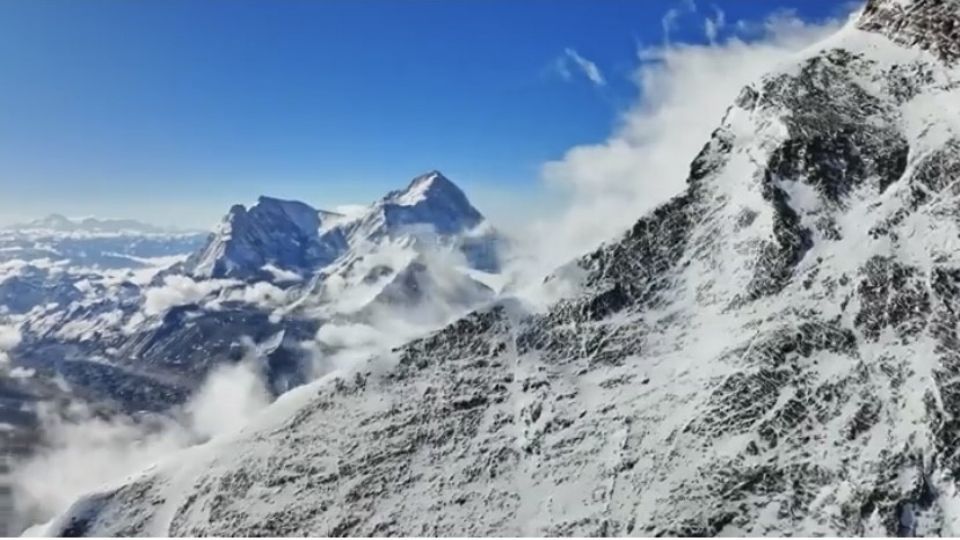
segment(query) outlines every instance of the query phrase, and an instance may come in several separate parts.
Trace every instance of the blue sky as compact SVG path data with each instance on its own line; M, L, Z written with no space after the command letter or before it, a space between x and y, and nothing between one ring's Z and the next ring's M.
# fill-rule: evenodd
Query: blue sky
M636 85L631 81L639 47L663 43L665 15L672 10L671 41L706 43L705 19L723 10L726 25L719 33L732 31L737 21L758 21L781 9L793 9L801 19L820 20L850 9L842 0L740 0L688 1L620 0L140 0L1 0L0 5L0 224L50 213L144 218L157 223L191 226L210 225L234 202L250 202L260 193L300 199L322 207L371 200L426 170L438 168L464 187L485 213L494 215L541 199L540 166L575 145L604 140L625 108L636 102Z

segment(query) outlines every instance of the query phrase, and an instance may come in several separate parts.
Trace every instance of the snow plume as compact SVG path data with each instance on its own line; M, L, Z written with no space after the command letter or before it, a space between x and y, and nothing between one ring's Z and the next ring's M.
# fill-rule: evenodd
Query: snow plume
M313 356L314 377L320 377L334 371L347 369L372 356L384 353L408 341L440 328L494 297L494 291L470 275L464 255L455 250L421 244L415 251L396 244L384 243L367 255L352 261L348 272L328 278L323 295L335 299L328 320L319 329L314 340L302 344Z
M313 355L314 376L318 378L327 374L348 369L365 360L399 345L417 333L417 328L407 324L401 319L395 319L372 322L335 322L326 324L318 330L315 341L303 344Z
M16 326L10 325L0 324L0 364L6 364L9 359L7 355L7 351L11 350L19 344L21 339L21 335L19 330Z
M221 366L212 373L204 386L185 408L191 430L196 435L205 439L211 438L219 434L239 431L247 421L270 403L271 397L252 358L237 364Z
M529 254L527 263L534 267L513 269L541 276L626 230L643 214L682 191L691 162L719 123L725 110L734 100L743 86L808 46L838 29L842 21L834 20L813 24L804 22L789 14L779 14L765 21L760 28L749 27L750 39L734 34L712 44L667 43L658 47L640 48L634 78L640 98L621 116L617 129L604 142L571 147L562 158L544 165L541 173L548 187L559 190L570 200L558 214L538 221L520 234L519 251Z
M198 302L209 295L235 283L233 280L221 280L217 279L197 281L182 275L171 275L165 277L163 285L149 288L145 291L144 311L146 315L159 315L174 307Z
M179 424L167 418L160 417L145 419L135 422L124 417L109 419L100 418L83 406L75 405L67 413L45 409L39 410L46 438L46 447L26 462L14 464L12 475L15 514L20 522L29 523L43 522L64 511L80 495L103 488L113 482L120 481L127 475L138 471L191 442L189 431Z
M269 404L270 397L260 373L258 358L252 353L239 363L221 367L212 372L203 386L185 405L167 415L141 416L135 420L123 415L108 418L76 402L64 411L42 406L38 412L45 439L43 447L25 462L15 464L11 477L17 521L25 523L42 523L63 512L82 495L103 489L160 461L178 450L239 431L249 420Z
M220 309L222 302L240 302L250 304L265 310L272 310L284 306L288 300L288 293L270 282L264 281L259 281L248 285L228 288L220 291L217 298L205 304L208 309ZM204 281L199 283L208 283Z

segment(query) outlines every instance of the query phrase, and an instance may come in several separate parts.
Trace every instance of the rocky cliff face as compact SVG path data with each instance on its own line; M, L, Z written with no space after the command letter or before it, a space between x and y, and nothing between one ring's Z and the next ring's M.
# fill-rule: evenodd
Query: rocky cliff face
M206 278L269 279L270 274L266 267L276 267L286 271L307 274L332 262L348 248L344 237L338 230L321 236L321 213L303 202L281 200L268 197L260 197L257 204L248 209L241 205L234 205L205 245L186 262L185 271L192 276Z
M960 17L957 0L868 0L857 26L863 30L881 33L898 43L927 50L948 62L955 62L960 56Z
M957 415L960 411L960 108L951 32L958 2L871 1L860 19L784 68L745 88L691 166L686 192L639 220L623 237L576 261L582 291L541 314L529 314L510 300L481 311L351 372L292 392L242 433L196 448L108 491L81 500L51 530L68 534L251 535L864 535L959 534Z

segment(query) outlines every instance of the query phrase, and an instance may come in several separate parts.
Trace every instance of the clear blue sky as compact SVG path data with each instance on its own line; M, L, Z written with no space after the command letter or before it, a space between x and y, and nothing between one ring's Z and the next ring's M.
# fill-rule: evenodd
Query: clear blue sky
M168 224L209 225L233 202L249 202L261 193L305 200L320 206L370 200L425 170L437 168L465 187L481 206L507 194L531 198L537 195L539 166L574 145L603 140L620 112L637 98L631 79L638 44L657 44L663 39L662 16L683 1L617 0L0 0L0 223L52 212L137 217ZM845 0L696 0L701 14L677 25L671 39L704 42L702 15L719 5L728 21L757 20L780 8L795 8L804 19L836 14ZM599 87L577 71L566 81L554 65L568 47L598 65L607 84Z

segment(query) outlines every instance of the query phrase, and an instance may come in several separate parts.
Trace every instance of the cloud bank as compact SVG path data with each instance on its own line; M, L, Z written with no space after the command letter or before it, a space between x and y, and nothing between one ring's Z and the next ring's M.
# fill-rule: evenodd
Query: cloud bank
M76 401L66 411L43 405L38 412L45 440L45 446L27 460L15 464L10 478L14 496L15 514L19 520L36 524L44 522L63 512L82 495L108 488L115 482L155 464L179 450L216 437L236 432L270 403L270 397L262 378L255 355L251 354L238 364L221 367L212 372L202 387L188 403L167 415L150 415L134 419L121 415L106 418Z

